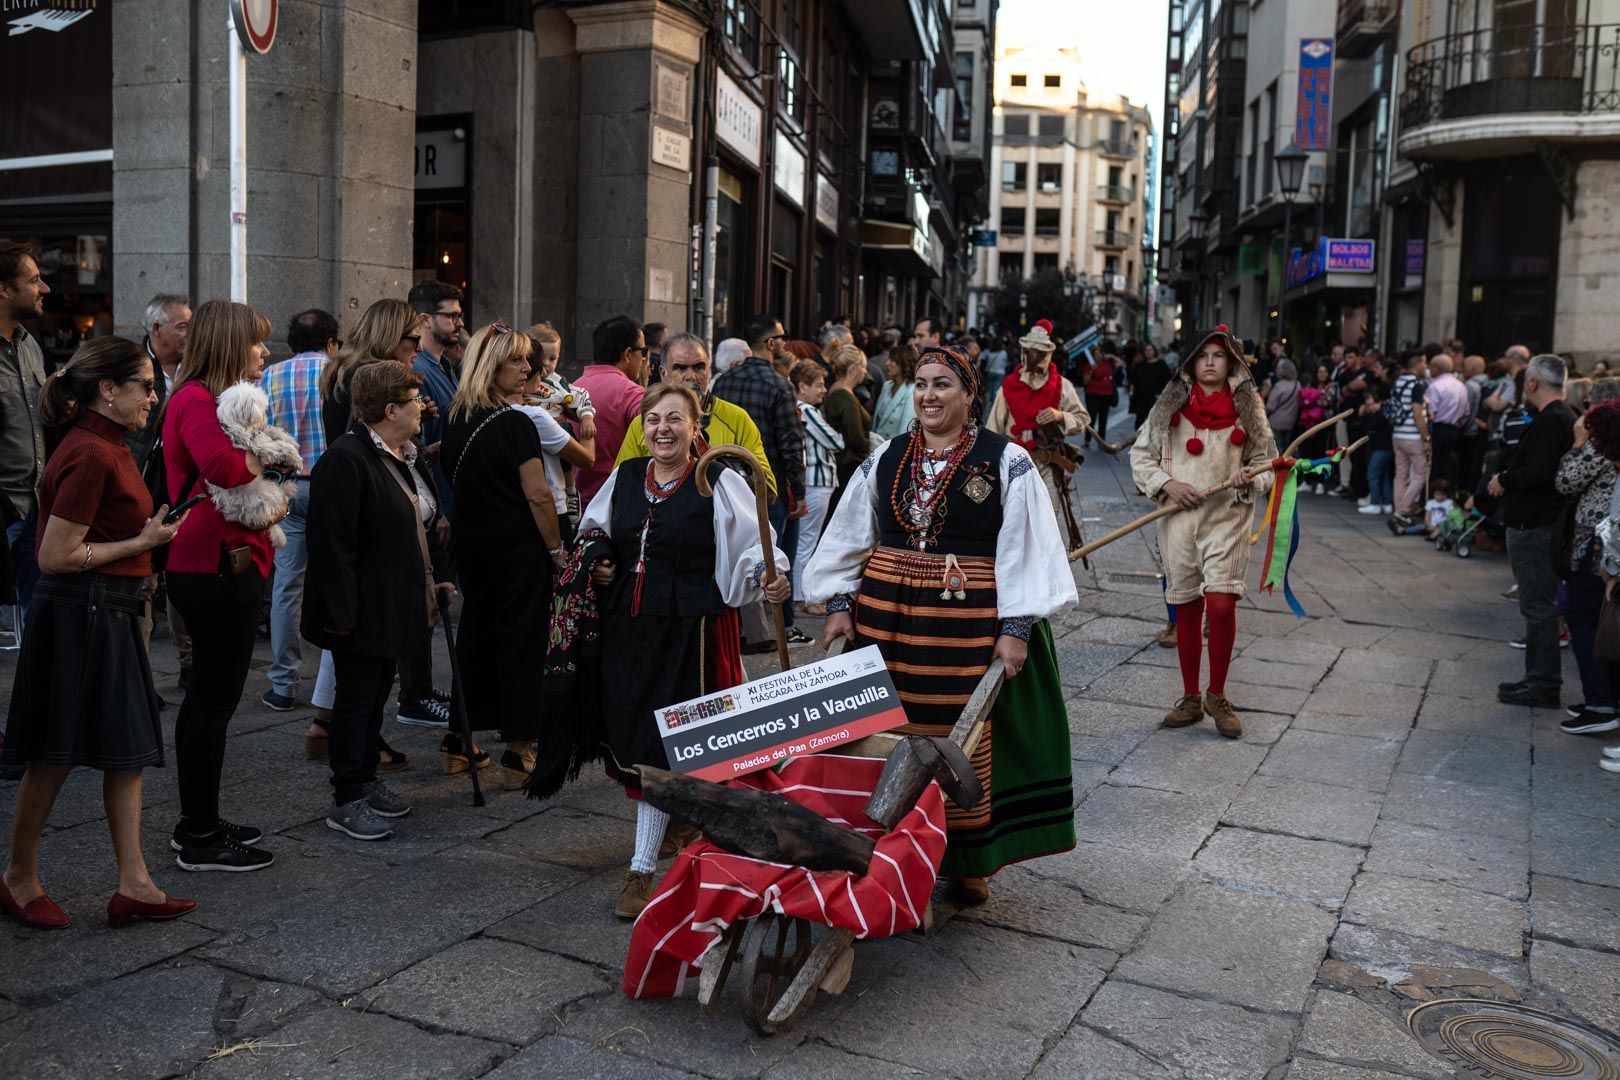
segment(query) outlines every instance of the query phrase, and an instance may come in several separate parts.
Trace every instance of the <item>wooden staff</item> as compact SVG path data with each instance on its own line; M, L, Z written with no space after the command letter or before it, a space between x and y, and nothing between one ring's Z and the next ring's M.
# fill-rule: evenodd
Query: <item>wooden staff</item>
M1069 553L1069 561L1076 561L1103 546L1130 534L1155 521L1180 511L1182 507L1173 501ZM1316 434L1332 427L1338 422L1349 418L1355 410L1346 410L1308 429L1295 438L1279 456L1292 457L1296 449L1305 441ZM1273 469L1270 461L1242 470L1249 481ZM1205 498L1232 488L1233 481L1227 480L1200 493Z
M714 493L708 479L708 467L719 458L728 457L739 459L748 465L756 500L756 512L764 565L763 584L770 585L778 576L774 559L774 546L768 516L768 488L762 463L750 450L735 444L721 444L713 447L703 454L696 466L696 482L699 493L706 498L712 498ZM781 603L766 602L770 609L781 670L785 672L791 669L788 651Z
M1111 444L1105 440L1088 421L1085 425L1085 430L1093 437L1100 448L1110 455L1116 455L1129 448L1140 434L1142 429L1137 430L1130 438L1117 445Z

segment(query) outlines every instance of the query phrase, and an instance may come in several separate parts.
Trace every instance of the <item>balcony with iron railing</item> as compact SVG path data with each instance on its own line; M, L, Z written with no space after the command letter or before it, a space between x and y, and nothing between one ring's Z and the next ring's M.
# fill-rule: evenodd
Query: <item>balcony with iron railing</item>
M1097 247L1108 249L1123 249L1129 247L1132 242L1131 233L1125 230L1113 229L1098 229L1095 234L1095 243Z
M1372 54L1378 44L1393 33L1400 4L1395 0L1337 0L1337 48L1340 57L1346 59L1363 58Z
M1518 150L1527 152L1536 140L1596 138L1612 141L1620 134L1620 24L1555 23L1465 31L1424 42L1409 51L1400 110L1400 153L1425 158L1486 156Z
M1134 157L1137 149L1129 139L1109 139L1100 139L1094 144L1098 151L1105 156L1129 158Z
M1124 185L1103 184L1099 186L1097 193L1098 202L1124 204L1133 202L1135 197L1134 188Z

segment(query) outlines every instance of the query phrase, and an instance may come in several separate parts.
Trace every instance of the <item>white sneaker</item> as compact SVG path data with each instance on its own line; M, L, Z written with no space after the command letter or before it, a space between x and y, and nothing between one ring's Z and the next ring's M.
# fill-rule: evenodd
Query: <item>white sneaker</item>
M1314 487L1315 494L1320 495L1326 494L1326 490L1325 485L1321 483L1317 483Z
M1388 515L1393 514L1394 508L1392 504L1384 504L1380 507L1382 513Z
M1600 768L1612 773L1620 774L1620 759L1601 758L1598 762Z
M1357 512L1366 515L1379 515L1387 512L1384 507L1376 504L1368 504L1360 507Z
M1602 753L1604 757L1609 759L1620 760L1620 744L1603 748Z
M1371 496L1362 497L1357 500L1357 507L1367 507L1371 502Z

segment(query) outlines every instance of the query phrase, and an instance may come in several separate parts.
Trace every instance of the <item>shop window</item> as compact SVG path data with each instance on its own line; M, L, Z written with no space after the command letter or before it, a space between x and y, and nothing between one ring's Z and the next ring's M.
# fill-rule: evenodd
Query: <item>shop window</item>
M744 219L744 182L723 167L719 175L719 198L717 202L717 223L715 261L714 307L716 338L737 334L741 329L744 269L745 251L741 226Z
M450 283L470 294L470 183L469 174L471 117L431 117L419 119L415 145L413 235L413 267L416 280L431 277Z

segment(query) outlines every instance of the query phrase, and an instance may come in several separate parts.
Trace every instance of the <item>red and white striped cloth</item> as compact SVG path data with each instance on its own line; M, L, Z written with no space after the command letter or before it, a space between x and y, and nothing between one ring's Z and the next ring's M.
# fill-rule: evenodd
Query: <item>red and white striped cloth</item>
M780 770L764 770L730 783L775 792L831 820L876 838L875 854L866 875L858 877L848 871L821 871L734 855L702 839L682 850L634 925L621 989L630 998L679 996L690 973L735 921L760 915L768 906L783 915L851 930L857 939L880 938L915 929L925 912L946 847L944 799L937 783L930 782L916 806L888 833L865 816L864 809L884 766L883 760L821 754L795 759Z

